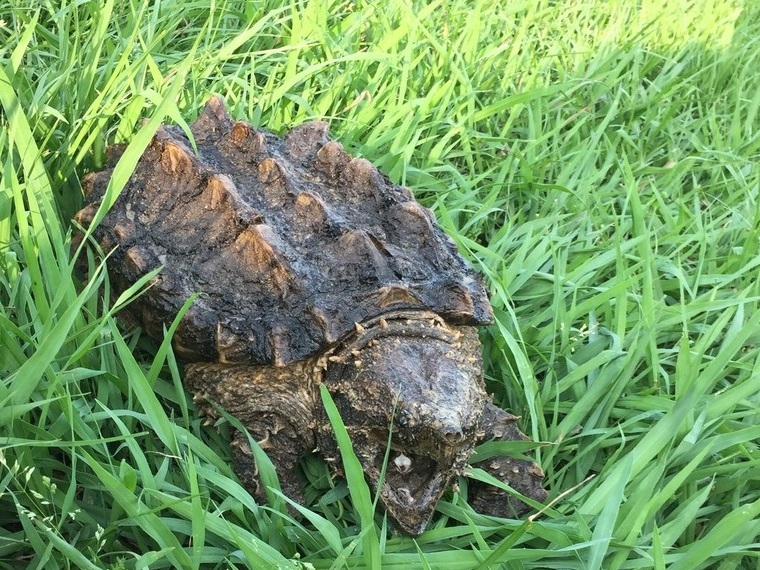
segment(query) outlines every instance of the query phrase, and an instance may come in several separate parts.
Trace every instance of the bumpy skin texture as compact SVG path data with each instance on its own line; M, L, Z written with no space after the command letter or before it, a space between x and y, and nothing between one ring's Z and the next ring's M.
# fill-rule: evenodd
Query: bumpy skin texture
M481 350L475 325L489 323L492 317L484 286L431 216L405 188L391 184L368 161L348 155L337 142L328 141L325 123L307 123L280 138L229 118L220 99L213 97L191 129L199 155L179 127L161 127L118 199L93 234L106 252L113 250L109 266L115 288L121 292L150 270L164 266L149 290L129 306L127 317L158 339L191 294L202 293L182 320L173 341L186 366L186 382L205 414L214 415L212 400L236 416L274 461L286 494L301 499L296 466L302 454L317 450L340 472L338 448L318 394L323 383L334 398L365 472L390 517L408 534L422 533L444 491L463 473L475 444L490 439L525 439L512 416L490 404L482 379ZM543 501L542 470L527 461L497 456L481 466L529 498ZM470 498L482 512L513 516L527 510L526 505L501 490L474 484ZM87 227L98 208L120 150L114 146L109 167L84 179L88 202L76 219ZM246 436L235 436L236 469L243 482L261 499L264 495ZM383 464L390 443L389 464Z

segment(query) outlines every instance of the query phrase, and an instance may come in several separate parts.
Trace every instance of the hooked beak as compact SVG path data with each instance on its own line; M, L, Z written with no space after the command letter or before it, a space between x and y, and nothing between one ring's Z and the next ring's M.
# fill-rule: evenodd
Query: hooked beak
M420 535L425 529L435 511L437 503L446 490L463 470L470 450L453 448L444 449L439 453L429 454L409 451L411 446L393 446L389 454L386 453L387 440L382 443L370 443L357 447L363 451L358 455L366 475L373 488L378 489L380 500L388 515L404 533L414 536ZM351 438L361 437L357 434Z

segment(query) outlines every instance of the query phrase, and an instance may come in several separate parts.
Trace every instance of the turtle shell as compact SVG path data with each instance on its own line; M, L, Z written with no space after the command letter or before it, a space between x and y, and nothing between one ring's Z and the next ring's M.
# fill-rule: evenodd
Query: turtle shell
M93 233L105 252L112 252L108 269L117 292L124 290L149 271L162 266L151 287L128 307L129 315L158 340L191 294L201 293L181 321L173 340L179 355L188 361L211 361L281 365L320 354L354 330L356 324L398 310L430 310L452 323L478 325L490 322L493 316L481 278L458 253L454 244L436 224L432 213L417 202L407 188L390 183L367 159L351 157L338 142L328 140L326 122L311 122L296 127L282 137L230 118L221 99L214 96L190 128L198 153L179 126L161 126L118 199ZM86 205L76 219L86 227L99 205L121 149L110 148L110 167L85 177Z

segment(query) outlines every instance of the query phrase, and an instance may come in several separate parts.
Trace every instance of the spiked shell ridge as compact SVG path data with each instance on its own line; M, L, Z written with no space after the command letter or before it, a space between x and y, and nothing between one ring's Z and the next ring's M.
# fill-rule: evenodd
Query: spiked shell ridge
M328 140L326 122L300 124L282 138L229 117L221 99L214 96L190 128L198 150L197 156L183 130L174 126L161 126L113 208L93 233L106 252L114 250L108 267L117 290L124 290L151 269L164 266L150 287L128 310L157 339L191 294L201 293L181 322L174 339L179 355L188 360L282 365L320 354L354 330L355 325L396 310L431 310L451 323L475 325L491 322L491 311L482 282L456 250L455 245L436 224L431 212L415 201L408 189L391 183L366 159L351 157L338 142ZM108 168L85 178L86 205L77 218L85 226L93 217L113 171L115 153Z

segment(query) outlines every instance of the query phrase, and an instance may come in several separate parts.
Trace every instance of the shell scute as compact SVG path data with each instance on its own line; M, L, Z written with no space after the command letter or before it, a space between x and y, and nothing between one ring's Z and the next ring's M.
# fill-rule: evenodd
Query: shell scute
M289 154L293 160L303 162L312 160L320 148L322 148L328 141L328 123L320 121L315 121L299 125L289 131L285 138Z
M212 98L191 129L198 151L196 155L179 127L161 127L118 199L93 234L109 251L116 246L109 264L117 289L124 290L145 272L164 266L152 288L126 309L150 334L160 336L189 296L201 292L175 332L175 344L183 360L284 364L320 354L352 332L355 325L398 309L429 309L458 324L485 324L492 318L484 285L436 223L431 213L414 201L408 189L391 184L367 159L351 157L338 142L328 140L326 122L312 122L296 127L282 138L231 118L219 98ZM90 222L114 168L113 163L105 171L85 177L86 205L77 218L84 226Z
M351 156L347 153L339 142L335 141L330 141L325 144L317 151L314 163L314 168L318 171L324 173L330 179L336 179L346 166L351 160Z

